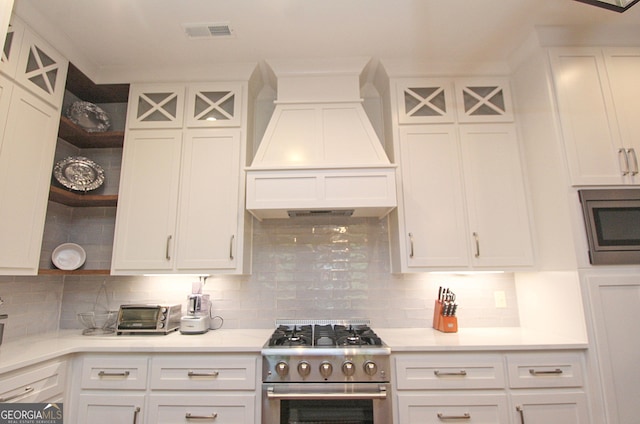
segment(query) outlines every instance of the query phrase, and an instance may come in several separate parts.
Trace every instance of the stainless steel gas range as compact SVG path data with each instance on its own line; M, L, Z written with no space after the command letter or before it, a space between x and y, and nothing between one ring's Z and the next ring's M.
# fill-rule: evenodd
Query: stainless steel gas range
M341 424L387 424L392 422L392 415L390 385L391 377L390 350L370 327L368 320L352 321L330 320L278 320L276 324L276 329L262 349L263 364L262 375L262 424L332 423Z

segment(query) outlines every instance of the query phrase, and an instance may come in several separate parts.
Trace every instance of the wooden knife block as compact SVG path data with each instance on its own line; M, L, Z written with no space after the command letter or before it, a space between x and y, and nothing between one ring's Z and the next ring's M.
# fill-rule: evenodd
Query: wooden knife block
M456 316L442 316L443 304L441 301L437 300L436 299L434 309L433 324L433 328L439 331L447 333L454 333L458 331L458 325Z

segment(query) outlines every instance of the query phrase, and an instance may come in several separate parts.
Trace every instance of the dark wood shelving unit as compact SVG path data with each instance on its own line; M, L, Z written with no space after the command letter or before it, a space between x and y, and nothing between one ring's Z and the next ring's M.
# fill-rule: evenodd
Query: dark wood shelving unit
M86 269L71 270L49 269L38 269L38 275L88 275L86 276L95 275L110 275L110 270Z
M49 200L58 203L74 207L112 207L117 206L118 195L105 195L85 194L68 191L68 190L52 185L50 188Z
M57 137L61 138L79 148L122 148L124 140L124 131L88 132L75 124L65 116L61 116L59 129Z

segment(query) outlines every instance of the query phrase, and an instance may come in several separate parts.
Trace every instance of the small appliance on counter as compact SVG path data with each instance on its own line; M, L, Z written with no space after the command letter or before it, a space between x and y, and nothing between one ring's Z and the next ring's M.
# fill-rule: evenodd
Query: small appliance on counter
M119 310L116 328L117 335L138 333L143 334L166 334L178 330L182 313L182 305L178 304L174 305L144 304L131 304L127 305L121 305Z
M439 331L447 333L454 333L458 331L458 324L456 314L458 305L455 303L456 295L447 288L439 287L438 298L435 302L433 321L433 328Z
M205 334L210 328L210 313L211 305L208 294L194 293L188 296L188 304L187 315L182 316L180 323L180 332L183 334Z

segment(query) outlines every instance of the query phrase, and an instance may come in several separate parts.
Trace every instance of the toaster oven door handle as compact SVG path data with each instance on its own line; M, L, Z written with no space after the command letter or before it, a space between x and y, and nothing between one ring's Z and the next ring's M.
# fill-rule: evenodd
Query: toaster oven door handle
M329 400L350 399L387 399L387 392L386 387L380 385L377 392L365 391L345 393L346 392L325 392L327 391L309 392L281 393L275 393L274 388L269 386L266 393L268 399L306 400L321 399Z

